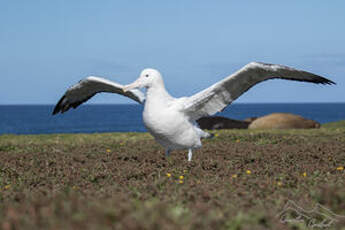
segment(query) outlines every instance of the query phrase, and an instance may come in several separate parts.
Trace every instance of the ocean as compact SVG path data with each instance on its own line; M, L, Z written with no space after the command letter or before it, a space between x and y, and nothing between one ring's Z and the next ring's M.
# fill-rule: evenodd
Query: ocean
M72 109L66 113L53 116L51 115L54 105L0 105L0 134L39 134L62 133L91 133L114 132L147 132L142 122L142 112L143 108L141 105L129 104L99 105L85 104L76 109ZM254 104L248 103L235 103L228 107L222 112L216 115L242 120L249 117L257 117L276 112L283 112L297 114L307 118L312 119L321 123L343 120L345 119L345 103L260 103Z

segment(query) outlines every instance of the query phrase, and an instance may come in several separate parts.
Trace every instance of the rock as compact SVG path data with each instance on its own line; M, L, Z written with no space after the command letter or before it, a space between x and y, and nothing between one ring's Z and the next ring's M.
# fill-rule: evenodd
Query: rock
M250 123L251 122L236 120L218 116L214 116L212 117L204 117L197 120L197 122L200 128L203 129L213 130L214 129L247 129Z
M255 120L249 125L249 129L303 129L316 128L320 128L320 123L319 123L315 121L304 118L302 116L286 113L273 113L262 117L260 117Z

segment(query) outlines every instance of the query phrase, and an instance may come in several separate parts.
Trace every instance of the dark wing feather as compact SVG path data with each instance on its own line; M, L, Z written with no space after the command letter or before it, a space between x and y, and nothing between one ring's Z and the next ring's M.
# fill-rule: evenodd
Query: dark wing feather
M308 72L295 69L282 65L261 63L257 62L253 62L248 64L238 71L208 88L190 97L184 99L183 111L191 120L195 120L201 117L212 115L222 110L233 101L252 87L257 84L263 81L276 78L298 81L309 82L319 84L335 84L333 81L317 75Z
M144 102L145 98L144 94L139 90L134 89L126 92L123 91L123 85L101 78L97 77L87 77L68 89L58 102L55 107L52 114L54 115L60 112L63 113L67 111L71 108L76 108L83 103L87 101L96 94L101 92L116 93L130 98L136 101L141 104Z

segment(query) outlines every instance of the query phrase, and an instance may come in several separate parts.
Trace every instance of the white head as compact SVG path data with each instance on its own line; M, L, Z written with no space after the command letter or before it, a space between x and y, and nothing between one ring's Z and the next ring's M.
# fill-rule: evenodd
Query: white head
M126 91L137 88L144 88L148 89L155 86L163 86L164 88L164 84L161 75L158 70L152 69L144 69L141 73L138 79L132 83L128 85L124 86L124 91Z

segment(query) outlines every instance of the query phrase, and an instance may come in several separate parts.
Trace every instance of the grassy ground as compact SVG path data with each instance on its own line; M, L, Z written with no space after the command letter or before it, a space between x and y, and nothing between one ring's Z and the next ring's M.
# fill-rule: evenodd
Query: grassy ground
M317 223L332 216L327 229L345 229L345 219L330 213L324 216L319 213L305 213L298 223L283 223L287 215L291 221L297 219L296 211L286 210L285 205L293 203L306 210L312 209L316 204L320 204L338 215L345 215L345 126L334 125L316 130L286 130L260 131L242 130L216 131L215 139L203 141L203 149L195 151L192 163L187 163L187 151L174 151L169 159L164 158L164 150L147 134L128 133L60 135L28 135L24 136L0 135L0 228L5 229L153 229L310 229ZM314 216L315 222L308 217Z

